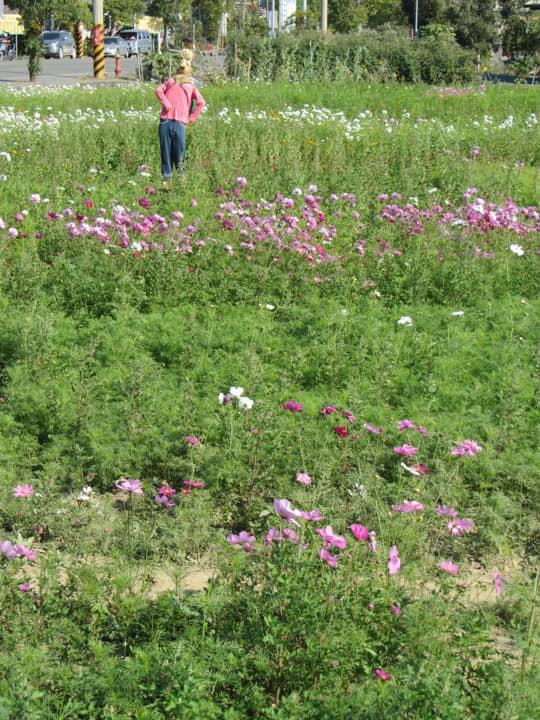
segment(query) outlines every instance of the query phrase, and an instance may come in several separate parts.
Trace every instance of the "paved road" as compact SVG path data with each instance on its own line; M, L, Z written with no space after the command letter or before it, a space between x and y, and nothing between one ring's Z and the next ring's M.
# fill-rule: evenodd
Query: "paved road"
M33 84L48 85L68 85L101 82L93 76L93 60L89 56L84 58L74 59L67 58L60 60L54 58L42 59L41 64L41 71ZM28 83L28 77L27 58L18 58L12 61L4 60L0 63L0 87L12 84ZM120 64L121 68L120 80L137 80L137 57L133 56L129 58L121 58ZM106 57L105 62L105 81L116 80L115 71L116 58Z
M120 78L116 79L115 70L116 59L111 57L105 57L105 77L101 79L94 78L93 69L93 59L89 57L76 59L66 58L59 60L55 58L41 59L41 72L32 84L49 85L97 84L104 81L108 83L115 81L124 82L128 80L134 81L138 79L138 60L135 55L130 58L121 58L120 62L121 72ZM22 57L12 61L4 60L0 62L0 88L12 84L29 84L27 58ZM225 53L214 53L210 56L200 56L197 60L195 68L195 80L203 81L208 74L223 73Z

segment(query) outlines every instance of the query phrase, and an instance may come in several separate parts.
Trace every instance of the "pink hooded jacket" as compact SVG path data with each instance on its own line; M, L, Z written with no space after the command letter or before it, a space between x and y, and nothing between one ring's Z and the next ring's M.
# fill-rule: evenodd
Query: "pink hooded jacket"
M191 83L185 83L179 86L172 77L167 80L167 81L156 89L156 94L162 106L162 110L160 115L160 119L170 119L178 121L186 125L196 120L206 104L199 90ZM189 109L193 107L192 113Z

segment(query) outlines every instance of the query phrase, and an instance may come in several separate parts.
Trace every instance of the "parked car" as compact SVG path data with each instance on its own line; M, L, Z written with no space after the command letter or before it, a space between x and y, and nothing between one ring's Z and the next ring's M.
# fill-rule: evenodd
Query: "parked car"
M61 59L65 56L76 57L76 49L74 40L71 34L65 31L44 31L41 35L43 50L45 57L56 57Z
M124 29L119 32L119 36L125 40L129 47L129 55L141 53L142 54L149 54L152 50L152 38L150 32L147 30L140 30L133 28L131 29Z
M130 51L128 43L121 37L118 36L104 37L104 56L115 56L118 54L123 57L130 57Z

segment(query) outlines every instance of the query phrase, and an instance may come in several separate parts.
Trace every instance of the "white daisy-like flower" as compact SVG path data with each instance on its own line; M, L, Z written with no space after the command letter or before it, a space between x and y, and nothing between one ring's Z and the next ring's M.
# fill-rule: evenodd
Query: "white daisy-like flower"
M402 325L408 327L414 326L413 325L413 321L411 317L409 316L401 316L397 322L398 325Z

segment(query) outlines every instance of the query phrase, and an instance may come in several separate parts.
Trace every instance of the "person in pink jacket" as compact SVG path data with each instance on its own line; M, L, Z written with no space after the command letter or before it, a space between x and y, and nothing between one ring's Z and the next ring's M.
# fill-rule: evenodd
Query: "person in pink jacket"
M166 187L174 169L178 169L180 176L184 175L185 141L185 129L188 124L195 121L206 104L200 92L192 82L192 51L185 48L182 52L177 74L170 78L156 89L156 95L162 106L160 117L159 134L161 161L161 171L164 185Z

